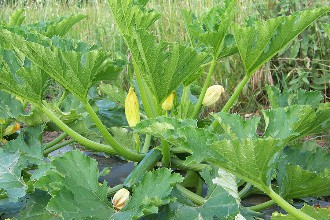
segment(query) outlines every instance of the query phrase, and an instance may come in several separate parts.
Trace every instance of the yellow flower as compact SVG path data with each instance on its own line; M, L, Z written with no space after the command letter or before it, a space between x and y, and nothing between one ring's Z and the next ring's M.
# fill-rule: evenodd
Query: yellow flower
M115 193L115 194L112 200L113 207L118 211L120 211L126 204L129 199L130 193L127 189L123 188L119 190Z
M139 105L137 97L132 87L131 86L125 100L125 112L126 118L130 127L134 127L139 121L140 123L140 116Z
M15 123L14 125L11 125L7 127L4 131L3 136L9 135L14 133L20 129L20 127L19 123Z
M162 104L162 108L163 110L168 111L172 109L173 107L173 103L175 95L173 91Z
M214 86L210 86L207 90L203 100L203 105L205 106L209 106L213 104L219 99L221 94L224 92L224 88L220 85L212 85Z

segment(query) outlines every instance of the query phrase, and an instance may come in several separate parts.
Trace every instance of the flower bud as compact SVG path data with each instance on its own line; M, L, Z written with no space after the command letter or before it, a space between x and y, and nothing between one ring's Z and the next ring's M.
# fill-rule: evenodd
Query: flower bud
M11 125L7 127L4 131L3 136L6 136L14 133L20 129L20 127L19 123L15 123L14 125Z
M162 108L164 111L168 111L172 109L173 107L173 103L175 95L173 91L162 104Z
M130 127L134 127L139 121L140 123L140 116L139 105L137 97L132 87L131 86L125 100L125 112L126 118Z
M224 92L224 88L220 85L212 85L214 86L210 86L207 90L203 100L203 105L205 106L209 106L213 104L219 99L221 94Z
M130 192L127 189L123 188L119 190L115 193L115 194L112 200L112 203L115 210L120 211L126 204L129 199Z

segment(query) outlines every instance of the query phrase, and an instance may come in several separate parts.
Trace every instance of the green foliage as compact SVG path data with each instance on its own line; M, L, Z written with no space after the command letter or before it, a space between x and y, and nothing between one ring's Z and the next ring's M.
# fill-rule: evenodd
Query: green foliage
M9 202L16 202L25 195L28 188L28 186L21 175L21 173L26 167L34 165L40 165L44 163L43 146L38 139L42 129L38 128L28 129L20 134L16 140L8 141L4 146L0 148L0 180L1 184L0 189L5 191L5 195L9 198Z
M228 29L232 21L235 14L234 8L236 4L236 0L226 1L226 8L222 8L219 6L213 8L205 15L198 19L196 17L191 11L183 10L183 13L185 21L188 25L188 31L191 43L196 42L195 38L197 38L202 47L203 46L209 47L213 56L218 57L223 57L227 55L225 54L231 55L233 50L236 50L232 47L228 48L225 39Z
M326 220L329 218L330 212L328 209L324 208L317 208L306 205L301 209L304 213L305 213L314 218L320 220ZM298 219L290 214L286 215L278 213L273 213L271 220L295 220Z
M310 25L310 24L329 10L330 9L326 7L321 9L309 10L289 16L274 18L276 19L270 19L263 23L259 22L255 23L253 27L235 27L235 38L247 75L251 76L258 68L270 59L296 37L300 33Z
M315 148L317 149L307 151L297 148L293 149L289 148L285 150L280 163L278 177L279 186L280 186L281 195L286 198L297 198L315 196L324 196L330 194L330 171L329 169L330 157L329 153L325 150L319 147Z
M314 91L312 91L298 90L297 93L294 93L287 91L280 92L279 88L275 87L272 87L268 86L267 88L267 92L269 101L272 108L284 107L292 105L307 105L315 107L319 106L323 98L320 92Z
M23 16L24 10L25 9L19 9L15 11L14 11L11 16L10 15L9 21L7 25L10 26L20 26L24 20L25 18L25 16Z
M317 92L300 90L293 93L270 87L267 90L272 108L262 111L263 117L244 119L238 114L230 114L230 110L252 75L259 67L272 58L315 20L327 12L329 8L315 9L276 18L244 27L233 25L237 0L225 0L223 7L217 6L201 17L189 11L183 12L191 44L165 41L151 28L160 16L157 12L146 9L148 0L109 0L111 11L128 49L127 59L122 52L114 51L110 53L101 48L63 37L76 23L85 17L80 14L41 23L23 24L22 9L16 12L9 23L3 22L0 31L0 99L1 134L5 128L7 133L19 129L17 125L8 127L10 123L21 122L23 127L13 141L1 135L0 162L0 216L23 219L201 219L252 219L259 214L252 211L265 204L250 208L242 206L240 196L248 191L251 184L273 199L265 205L276 203L296 219L322 218L324 214L311 212L308 207L298 210L284 199L298 199L304 196L326 196L330 194L329 154L325 149L299 146L303 137L328 133L330 126L330 103L320 103L323 97ZM202 103L219 58L234 54L238 50L247 73L234 91L227 91L231 96L221 112L212 113L211 120L201 120ZM67 152L61 157L57 156L45 159L52 151L75 141L90 150L101 152L139 163L122 184L109 188L106 182L99 183L99 179L105 172L99 172L96 161L78 151ZM129 85L136 90L140 110L141 122L131 129L127 127L124 111L126 90ZM122 209L114 209L109 198L124 186L130 190L129 198ZM192 84L203 74L208 64L210 64L205 82L195 103L191 101ZM45 129L62 131L60 136L44 145L42 140ZM62 97L48 98L44 96L48 84L56 84ZM176 92L173 108L167 111L161 109L162 104L171 92ZM125 69L129 80L119 89L119 73ZM24 101L11 101L16 96ZM240 185L244 186L242 192L237 191Z
M52 161L53 168L48 171L45 176L42 177L36 182L35 187L43 190L47 190L52 197L47 205L47 210L56 213L65 219L80 218L86 218L103 219L114 213L110 203L107 199L107 193L106 195L107 188L105 184L99 185L98 180L98 170L96 161L91 159L76 150L65 154L61 157L57 158ZM94 212L97 208L98 212Z
M150 214L159 212L157 207L163 205L168 204L171 200L169 196L173 188L176 183L182 182L183 178L178 174L172 174L171 171L165 168L161 168L153 172L148 172L141 181L140 183L133 187L132 192L133 196L125 207L123 208L122 213L118 213L115 215L115 219L121 219L126 218L135 219L144 215L144 213Z
M20 116L25 114L22 103L18 100L17 99L13 99L11 95L5 92L1 91L0 92L0 119L4 119L8 120L10 119L14 119Z
M73 51L63 51L58 48L51 48L42 46L42 45L31 42L27 42L22 38L7 31L2 31L2 40L11 45L22 53L43 71L48 74L61 84L65 88L77 96L82 102L86 101L88 91L94 81L108 80L109 78L101 68L108 57L106 53L96 50L85 53L81 53ZM111 72L110 74L116 74L119 72ZM38 51L37 54L34 52ZM36 80L35 80L37 82L41 82Z
M207 54L199 54L192 49L178 44L172 44L165 42L161 42L157 43L156 37L146 31L155 21L159 16L153 12L144 12L136 6L130 7L132 0L127 0L125 1L109 1L110 7L124 39L132 54L135 71L142 75L151 90L152 94L156 97L158 104L163 102L168 96L173 91L182 83L187 80L192 81L189 77L192 76L196 77L195 73L200 72L200 65L204 63L207 57Z
M2 79L0 83L2 88L6 91L22 98L36 105L40 105L42 100L48 78L48 76L38 68L34 65L32 65L23 57L19 54L9 50L2 50L0 53L0 59L1 63L0 68L0 74Z
M45 33L43 34L48 37L57 36L63 36L77 23L83 19L87 17L87 16L80 14L76 14L78 15L73 15L65 18L61 18L60 20L53 23L54 24L47 25L47 28Z

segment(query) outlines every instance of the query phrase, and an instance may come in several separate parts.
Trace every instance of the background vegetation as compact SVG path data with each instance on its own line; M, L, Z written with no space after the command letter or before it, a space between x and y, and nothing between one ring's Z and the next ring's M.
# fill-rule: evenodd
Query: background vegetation
M295 40L284 53L281 53L262 68L254 75L233 111L248 112L256 112L261 108L267 107L268 103L265 98L265 91L264 87L266 84L277 85L282 88L292 91L302 88L322 91L325 95L325 102L330 101L330 49L329 33L330 27L322 24L330 23L329 16L324 16L312 25ZM124 44L115 25L106 0L63 0L59 1L51 0L0 0L0 20L7 20L10 14L17 8L25 8L26 22L36 22L78 13L82 13L88 16L84 21L77 24L67 36L87 42L100 45L113 52L115 56L125 58L127 49ZM150 0L150 7L163 14L162 19L156 23L154 30L159 38L174 41L189 42L187 33L181 13L181 9L190 9L197 13L206 11L216 4L222 4L223 0L185 0L181 1L169 0ZM266 19L273 17L290 14L296 11L330 4L328 0L292 0L288 1L268 0L240 0L239 12L236 21L250 25L258 18ZM218 63L213 80L215 84L220 84L224 86L228 97L239 79L245 75L239 58L235 56ZM56 86L49 91L56 93ZM214 107L207 111L219 111ZM200 83L202 86L203 80L202 76ZM199 90L199 84L195 88ZM228 98L224 97L223 102ZM118 83L123 83L122 79Z

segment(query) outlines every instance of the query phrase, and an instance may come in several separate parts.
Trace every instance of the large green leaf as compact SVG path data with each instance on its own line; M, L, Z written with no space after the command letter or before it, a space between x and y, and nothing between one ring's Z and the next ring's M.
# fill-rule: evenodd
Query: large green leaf
M244 119L240 116L236 114L230 114L222 112L217 113L212 115L219 123L229 138L236 139L253 138L257 138L257 133L256 133L258 125L260 118L258 117L253 117L249 119L243 120Z
M215 150L223 158L209 159L209 161L223 168L241 178L251 183L261 189L269 185L279 154L283 147L282 142L279 140L271 138L265 138L263 139L223 140L216 143L211 146L212 150Z
M30 42L6 30L1 30L0 32L2 41L9 43L14 49L19 51L27 57L33 63L52 77L65 88L77 96L80 100L85 102L88 91L93 82L104 79L106 80L110 78L104 72L104 66L107 61L108 55L102 51L94 50L83 53L72 51L64 51L56 47L45 47L37 43ZM117 74L118 72L107 73L110 74ZM115 68L111 69L115 71Z
M296 105L283 108L279 108L267 110L262 111L265 121L265 130L264 137L268 137L279 138L287 141L291 141L299 137L309 135L314 133L323 132L329 126L330 120L330 106L326 104L321 106L315 111L311 106L302 106Z
M172 174L170 170L165 168L162 168L152 172L150 170L143 178L139 184L133 187L132 192L132 197L126 206L118 213L114 214L114 219L136 219L144 215L144 213L149 214L158 212L158 207L166 204L171 201L170 196L169 196L175 184L183 181L183 177L178 174Z
M21 175L22 168L19 160L20 156L19 152L14 153L8 152L1 148L0 149L0 189L4 190L4 191L10 202L14 202L19 201L17 200L25 195L25 191L27 188L27 186L24 181Z
M236 3L236 0L232 0L230 1L226 1L226 7L224 8L217 6L213 7L209 12L199 18L190 11L183 11L185 21L188 25L188 32L191 38L191 42L195 42L194 37L198 39L203 46L210 47L212 54L216 57L218 57L221 51L223 46L225 37L228 29L232 21L235 14L234 7ZM222 57L223 56L227 53L223 53Z
M47 79L50 78L35 65L32 65L22 56L19 53L8 50L0 50L0 75L1 79L0 81L1 89L5 91L20 97L28 101L37 105L40 105L42 100L46 85Z
M200 65L204 63L207 58L207 54L198 53L192 49L178 44L170 44L165 42L157 43L156 37L148 33L147 31L140 30L136 32L135 38L130 36L130 37L127 41L137 67L146 81L152 92L160 103L166 99L171 92L175 90L178 86L186 80L192 81L191 76L194 75L198 77L199 75L194 73L199 73L201 69Z
M98 174L97 163L95 160L83 155L82 152L74 151L63 154L63 157L57 157L51 162L54 168L49 171L35 183L35 187L43 190L47 190L52 197L47 206L47 210L62 216L65 219L83 219L87 218L98 219L109 219L111 215L115 212L107 198L107 188L105 184L99 185L98 180Z
M9 119L14 119L21 115L25 115L26 114L23 108L23 107L22 103L18 100L13 98L10 94L6 93L7 92L0 91L0 119L11 120ZM4 123L0 122L0 125Z
M330 212L329 209L325 208L319 208L313 207L306 205L304 205L301 209L301 211L307 214L313 218L319 220L328 220L330 216ZM276 213L273 213L271 220L296 220L298 219L290 214L283 214L275 212Z
M9 20L9 22L5 25L12 26L20 26L24 20L25 18L25 16L23 15L25 11L21 8L16 10L10 15Z
M48 203L51 198L51 196L45 192L44 191L36 190L36 191L27 197L27 203L25 207L20 212L17 218L21 220L45 220L43 219L52 220L59 220L63 219L63 217L55 213L53 213L46 209L46 207Z
M158 14L151 12L144 12L137 6L133 4L133 0L129 0L121 1L117 0L115 1L109 1L110 7L122 35L132 54L135 71L142 75L152 93L160 104L168 97L168 95L173 91L182 83L193 75L201 69L200 65L206 60L207 56L206 54L199 54L192 49L178 44L170 44L166 42L158 42L155 36L149 33L147 30L154 21L158 19Z
M164 208L157 219L171 219L175 220L210 219L225 219L229 220L233 219L238 214L239 210L234 198L229 195L223 188L217 187L210 195L204 205L200 206L189 206L181 203L175 202L177 203L172 203L168 206Z
M21 175L22 171L23 170L33 165L40 165L44 163L44 159L43 152L44 146L40 142L39 137L42 131L42 127L37 127L33 128L28 128L22 131L21 132L17 139L8 142L0 148L0 189L3 189L10 201L16 201L21 197L25 196L25 190L27 189L27 185L24 181Z
M287 45L299 34L311 24L311 23L330 10L329 6L320 9L308 10L288 16L271 19L264 22L256 22L254 26L250 27L242 27L236 26L234 30L236 41L247 75L251 75L262 65L273 57L277 53Z
M236 200L228 190L224 189L218 182L213 180L218 176L216 170L208 170L206 169L201 172L201 175L205 181L208 187L208 192L203 205L197 206L189 203L185 201L185 196L178 191L176 189L173 194L177 199L177 201L166 206L162 210L157 216L157 220L164 219L182 220L201 219L233 219L239 212L239 205ZM235 179L233 187L236 187ZM232 186L226 185L230 187ZM237 193L237 187L236 190Z
M323 97L320 92L316 91L306 91L301 89L299 90L295 93L293 93L289 91L285 91L281 92L280 89L274 86L267 86L267 92L269 101L272 108L285 107L292 105L309 105L315 107L319 106L321 102L323 99Z
M308 150L296 148L286 148L282 157L279 167L278 177L277 179L280 187L280 191L283 197L288 198L297 198L313 196L325 196L330 195L330 154L325 150L319 147L318 147L313 150Z
M39 165L44 163L44 158L43 154L44 146L41 142L41 134L43 130L43 129L42 125L38 127L31 127L23 129L15 140L9 141L3 146L3 149L7 152L14 154L18 152L19 152L20 156L19 159L19 163L22 169L29 166L34 165Z
M77 23L88 16L81 14L75 14L67 17L63 17L58 20L53 22L50 24L46 26L46 32L44 33L47 37L58 36L63 36Z
M159 138L163 139L176 146L180 148L183 148L192 154L188 159L187 164L193 160L197 162L201 162L207 158L217 158L217 156L222 157L209 147L218 140L217 135L205 129L197 128L196 121L194 120L183 120L183 121L172 118L159 117L155 119L144 120L135 127L135 130L142 133L149 134Z

